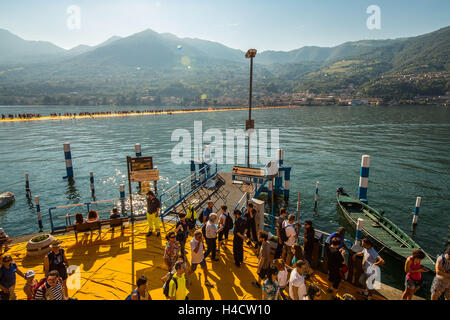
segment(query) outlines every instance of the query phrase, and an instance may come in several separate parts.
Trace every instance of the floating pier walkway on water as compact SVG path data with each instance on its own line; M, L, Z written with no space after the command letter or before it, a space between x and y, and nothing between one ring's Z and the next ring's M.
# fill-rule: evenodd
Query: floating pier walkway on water
M138 116L161 115L168 115L179 114L194 113L215 112L238 111L242 111L247 110L247 107L219 107L215 108L210 107L210 108L185 109L169 110L136 111L129 112L127 111L112 111L94 112L91 114L85 114L79 115L75 114L71 115L44 116L38 117L17 117L13 118L5 117L4 119L0 119L0 123L5 122L14 122L35 121L58 120L86 119L95 118L120 117ZM254 107L253 109L259 110L270 109L281 109L300 108L300 106L296 106L276 106Z
M119 230L104 229L98 234L80 236L77 243L72 231L54 236L62 241L71 269L75 272L68 278L69 296L83 300L123 300L135 287L136 280L143 274L147 277L149 291L153 299L165 300L162 289L162 278L167 272L164 265L163 257L166 234L174 229L174 224L167 220L160 238L154 236L146 237L148 229L146 222L127 223L122 235ZM239 269L233 264L232 234L227 245L217 256L220 262L212 262L207 258L207 264L209 271L209 279L215 288L208 288L203 285L203 272L199 268L190 278L192 284L189 290L189 299L194 300L252 300L261 299L261 290L254 287L251 283L257 280L257 252L244 244L244 263ZM240 187L233 182L231 173L213 172L207 182L215 180L215 187L209 188L201 186L205 189L198 194L192 193L187 201L195 202L208 197L208 193L218 206L222 204L221 194L227 194L227 204L236 203L243 197ZM26 245L31 236L23 236L15 239L9 252L22 270L32 269L36 271L36 279L42 279L42 257L26 255ZM315 283L321 290L320 299L326 300L333 298L327 291L329 285L326 274L318 267L307 284ZM383 284L373 299L380 300L401 298L401 291ZM361 289L348 282L342 282L339 288L338 297L348 292L358 299L362 298L356 293ZM16 290L19 299L26 299L22 289L25 280L18 276ZM177 211L182 210L183 204L180 203L171 209ZM188 262L190 258L190 246L186 245ZM204 191L206 195L199 195ZM171 219L169 214L166 219Z

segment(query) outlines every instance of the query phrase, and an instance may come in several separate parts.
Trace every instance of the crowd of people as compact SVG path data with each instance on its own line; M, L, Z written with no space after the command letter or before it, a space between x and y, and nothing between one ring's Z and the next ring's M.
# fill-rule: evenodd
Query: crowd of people
M128 110L106 111L87 112L87 111L76 113L69 112L61 113L50 113L49 116L53 118L62 117L70 117L74 118L79 117L86 117L118 115L143 114L151 114L168 113L179 112L181 111L186 112L205 111L205 108L184 108L182 109L160 109L138 110ZM22 113L20 114L1 114L1 120L24 119L31 119L44 117L39 113ZM227 107L227 109L241 109L241 107Z
M244 214L237 208L231 216L226 205L222 205L218 211L214 213L214 204L210 199L206 207L198 214L192 205L184 213L180 213L173 230L167 233L163 259L167 272L161 279L161 287L167 299L176 300L187 300L189 288L192 282L192 275L200 265L203 275L203 284L207 287L215 287L210 281L206 259L210 257L211 263L220 263L218 257L222 248L228 244L229 233L233 234L232 241L234 265L240 269L244 263L244 243L255 250L258 258L257 277L252 285L260 290L261 294L257 299L272 300L311 300L320 299L324 291L334 299L356 299L349 293L338 295L337 291L348 269L348 263L353 262L362 257L362 273L359 281L364 289L357 293L362 298L371 299L374 293L370 278L374 268L385 264L384 260L374 248L370 239L362 239L362 251L354 252L345 245L345 229L341 227L329 236L325 247L327 251L328 287L325 291L307 278L313 279L315 271L312 267L315 236L315 230L311 220L305 220L303 226L296 220L296 216L288 213L286 208L281 208L276 223L276 234L271 237L268 232L256 228L257 211L250 202ZM43 259L45 277L37 281L35 270L21 271L7 252L9 239L5 232L0 227L0 254L2 254L2 265L0 269L0 300L16 299L16 274L27 280L23 288L28 300L69 300L69 296L66 283L69 263L59 240L55 240L50 246L50 251ZM414 250L405 263L405 290L401 299L411 299L423 284L422 273L429 271L420 265L425 256L422 250ZM437 300L442 296L450 300L450 248L436 260L436 275L431 286L431 300ZM151 237L154 231L160 238L160 201L150 190L147 194L147 221L149 230L146 236ZM125 299L130 300L148 300L152 299L147 287L148 281L144 275L137 279L136 287ZM91 210L86 220L80 212L76 216L76 224L90 223L99 221L98 212ZM110 219L121 217L117 208L112 208ZM186 249L187 244L190 248L190 263ZM303 247L299 243L299 237L303 236Z

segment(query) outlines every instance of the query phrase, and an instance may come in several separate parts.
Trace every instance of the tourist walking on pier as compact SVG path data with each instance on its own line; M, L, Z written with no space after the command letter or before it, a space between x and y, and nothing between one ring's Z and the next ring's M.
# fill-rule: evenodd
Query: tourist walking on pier
M187 295L187 288L188 282L185 276L185 268L183 262L179 261L174 265L175 273L170 280L169 285L168 291L168 295L170 300L188 300Z
M350 251L349 250L345 244L345 228L341 227L339 227L337 232L335 232L330 235L328 240L328 244L330 245L332 240L336 238L339 239L340 242L339 249L344 249L348 251Z
M221 208L219 215L219 228L218 243L219 247L218 250L219 251L222 245L227 245L228 240L229 232L233 227L234 224L229 212L227 212L227 206L223 205Z
M282 228L280 231L280 235L284 243L282 255L282 259L284 260L286 264L290 265L293 257L293 253L292 248L296 242L297 237L297 233L295 228L296 224L295 219L295 215L290 214L287 220L284 221Z
M25 274L25 278L26 282L24 286L23 290L27 297L27 300L33 300L34 298L34 293L37 288L38 282L35 278L35 271L33 270L28 270Z
M44 261L44 270L46 278L50 272L54 270L58 271L59 277L62 278L63 283L63 287L65 296L68 296L67 281L68 276L66 268L70 265L67 259L64 251L61 247L61 240L54 240L50 246L51 251L45 256Z
M245 216L247 223L247 239L248 237L247 245L251 246L252 244L252 240L255 244L255 248L259 247L258 246L258 242L256 228L256 211L252 203L248 203L248 207L246 211Z
M16 300L15 288L16 282L16 273L20 275L22 278L26 278L22 271L18 268L17 264L13 261L12 256L8 254L3 256L2 260L2 264L0 268L0 300Z
M124 300L152 300L147 288L147 281L146 277L143 275L139 277L137 281L137 285L136 289L132 291L132 293Z
M293 266L295 265L296 261L300 260L304 260L304 256L302 248L299 243L295 243L291 248L293 256L291 262L289 263Z
M203 210L201 220L202 218L202 224L206 224L206 223L209 219L209 215L213 212L213 208L214 204L212 200L208 200L207 205L207 207Z
M266 270L266 280L263 282L262 289L263 300L279 300L280 294L280 288L277 279L277 270L275 267L271 267Z
M450 246L444 254L440 255L437 259L436 264L436 275L433 281L431 289L431 300L438 300L443 294L446 300L450 300Z
M200 265L203 271L205 279L205 285L212 287L212 285L208 279L208 271L206 261L204 256L203 235L201 230L196 230L193 238L190 242L191 250L191 269L188 274L188 276L193 273L194 273L198 265Z
M289 297L285 294L284 290L285 290L288 284L288 269L292 271L292 268L286 266L283 260L281 259L276 259L274 262L274 266L276 267L278 272L277 275L277 280L279 285L279 289L280 295L284 300L289 300Z
M418 249L413 251L412 255L406 259L405 266L405 272L407 273L405 279L405 290L402 295L402 300L411 300L414 295L417 291L423 284L421 272L425 272L429 271L421 266L421 260L425 258L425 253L421 250Z
M233 254L236 267L240 267L240 265L243 261L244 252L243 245L246 238L247 226L247 222L242 217L242 212L238 209L234 210L235 221L234 231L233 244Z
M176 234L176 240L180 243L180 247L181 255L185 256L186 253L185 248L185 244L187 240L190 228L188 223L186 220L186 215L180 212L179 217L179 221L177 222L175 230Z
M328 280L331 282L333 290L333 297L336 297L337 290L341 281L341 269L346 265L345 260L342 254L342 252L339 248L341 243L338 238L333 238L329 249L328 258Z
M283 240L281 238L280 232L283 227L284 222L287 218L287 212L286 208L282 208L281 207L279 216L277 219L277 227L276 225L277 237L278 241L274 259L277 259L281 257L284 244Z
M303 239L304 243L304 254L305 258L311 266L312 262L312 256L314 247L315 231L314 227L312 225L312 221L310 220L306 220L304 224L304 235Z
M384 264L384 260L380 256L373 247L372 241L366 238L362 240L363 251L357 253L352 256L353 261L356 261L356 256L363 256L363 269L364 273L360 277L359 281L365 288L364 292L360 292L358 293L364 295L367 299L371 299L373 289L373 283L379 275L377 272L380 272L379 267Z
M303 275L306 271L306 263L303 259L296 262L295 267L292 271L290 276L289 283L289 295L292 300L303 300L307 293L305 282Z
M164 261L166 265L168 270L171 271L173 267L177 260L179 253L180 249L180 245L178 241L176 241L176 236L175 232L172 231L167 234L166 239L168 241L165 248L164 255Z
M219 261L220 260L216 258L217 240L217 234L218 232L217 227L215 223L217 219L217 215L215 213L211 213L209 216L209 220L206 224L206 232L205 236L206 238L207 250L204 255L205 259L207 258L210 253L212 253L212 255L211 260L215 262Z
M186 215L186 221L187 221L189 226L189 230L193 232L195 230L196 222L197 218L198 220L198 215L193 205L190 205L188 208Z
M63 286L63 280L59 276L58 270L53 270L48 273L45 281L36 291L35 300L67 300L67 296L64 291Z
M270 268L272 264L273 258L272 252L270 244L268 240L268 233L263 230L259 231L258 239L261 244L257 269L257 273L260 281L261 282L269 276L268 273ZM258 288L262 288L259 282L251 282Z
M152 234L153 228L157 231L156 236L159 237L160 235L159 210L160 212L160 201L155 195L152 190L147 193L147 220L149 228L149 232L147 233L147 237L151 236Z

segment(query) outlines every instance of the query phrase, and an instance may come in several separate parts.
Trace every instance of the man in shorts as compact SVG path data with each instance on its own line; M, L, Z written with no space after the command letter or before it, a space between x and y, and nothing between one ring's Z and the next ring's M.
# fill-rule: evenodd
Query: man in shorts
M205 285L210 287L214 286L209 282L208 277L208 271L205 259L204 258L204 254L203 235L201 230L196 230L193 238L190 242L191 250L191 269L187 275L194 273L198 265L200 265L203 271L205 279Z

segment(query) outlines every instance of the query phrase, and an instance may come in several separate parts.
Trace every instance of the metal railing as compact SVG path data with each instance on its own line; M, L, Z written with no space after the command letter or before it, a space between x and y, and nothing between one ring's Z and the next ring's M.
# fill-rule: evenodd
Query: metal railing
M126 209L123 211L121 209L122 203L122 199L116 198L117 199L112 199L82 203L53 207L49 209L49 214L51 229L52 233L56 231L66 230L66 227L73 224L71 219L76 216L77 213L82 213L85 219L90 210L96 210L98 214L100 219L108 219L110 214L113 207L119 208L119 212L125 212L126 217ZM56 215L54 221L54 216L57 212L63 210L65 214L60 215ZM60 223L64 218L65 223L63 226L61 223Z
M101 219L108 219L111 211L113 207L118 207L119 211L126 217L130 209L129 198L118 198L112 199L89 202L59 206L50 208L49 213L51 232L64 231L68 226L73 224L73 218L78 213L83 213L85 218L89 211L95 209ZM217 164L208 164L198 171L198 180L195 179L195 173L189 175L176 183L175 185L164 191L158 196L161 204L161 220L170 215L176 207L199 188L204 186L217 176L218 170ZM135 219L139 220L146 217L146 197L139 194L132 194L133 208L133 215ZM169 220L176 218L172 215ZM64 210L64 214L57 213ZM64 225L60 222L64 220Z

